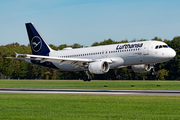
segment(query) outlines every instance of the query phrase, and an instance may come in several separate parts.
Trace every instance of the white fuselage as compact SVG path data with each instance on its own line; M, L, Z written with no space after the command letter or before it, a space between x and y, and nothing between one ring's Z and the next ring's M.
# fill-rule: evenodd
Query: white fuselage
M173 58L176 54L176 52L171 48L167 46L168 45L163 42L157 41L140 41L142 42L125 43L109 45L92 47L82 48L72 49L68 49L57 51L51 51L48 55L52 57L67 58L79 58L94 59L95 61L100 60L108 61L112 61L112 64L110 64L110 68L120 68L124 66L128 66L142 64L157 63L167 61ZM84 69L81 67L77 67L67 63L62 65L56 62L53 62L54 65L61 70L66 71L79 71Z

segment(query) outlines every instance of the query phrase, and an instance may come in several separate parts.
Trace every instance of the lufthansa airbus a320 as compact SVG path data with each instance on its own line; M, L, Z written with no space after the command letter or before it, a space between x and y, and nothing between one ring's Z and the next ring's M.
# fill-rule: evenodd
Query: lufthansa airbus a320
M143 73L151 70L153 64L163 62L170 60L175 57L176 53L173 49L169 47L166 43L158 41L146 41L127 43L108 45L92 47L82 48L73 49L68 47L61 50L55 51L57 50L52 50L49 46L43 39L32 23L26 23L26 27L33 55L27 54L20 54L16 53L16 57L8 57L6 58L18 59L22 59L29 63L57 69L59 69L62 71L86 71L87 75L83 77L83 81L89 81L93 78L87 73L90 72L96 74L103 74L107 73L111 69L115 69L115 74L114 79L118 79L120 75L117 75L117 70L123 67L131 66L132 70L135 72Z

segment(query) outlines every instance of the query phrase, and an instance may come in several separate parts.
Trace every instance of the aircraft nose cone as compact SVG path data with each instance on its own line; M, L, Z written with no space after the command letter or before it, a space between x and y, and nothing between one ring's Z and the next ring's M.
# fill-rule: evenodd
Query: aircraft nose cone
M169 55L170 58L174 58L176 55L176 54L175 50L171 49L171 51Z
M167 55L168 58L173 59L176 55L176 51L174 51L171 47L170 50L169 50L165 52ZM166 52L167 52L168 53L166 53Z

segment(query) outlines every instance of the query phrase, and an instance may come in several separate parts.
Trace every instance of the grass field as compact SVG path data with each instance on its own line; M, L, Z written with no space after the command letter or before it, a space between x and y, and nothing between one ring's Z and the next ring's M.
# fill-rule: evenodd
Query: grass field
M93 95L75 95L53 94L0 94L0 119L19 120L25 119L26 120L38 119L45 120L45 119L49 120L53 119L66 120L120 120L126 119L151 120L180 120L180 97L166 96L127 96Z
M0 119L19 120L32 120L36 119L41 120L79 120L124 120L128 119L147 120L180 120L180 96L130 96L122 95L124 96L116 95L85 95L53 94L20 94L0 93ZM163 82L155 81L157 82L147 81L93 81L89 82L77 81L63 81L41 80L0 80L0 88L61 88L96 89L165 89L180 90L180 82ZM108 88L104 88L104 85L108 85ZM131 88L131 85L135 85L135 87ZM157 85L162 85L158 88Z
M74 81L64 81L58 80L60 81L52 80L0 80L0 88L68 88L73 89L71 88L85 89L155 89L174 90L180 90L180 82L174 81L96 81L96 80L89 82L84 82L80 80ZM104 88L104 84L105 85L109 86L106 88ZM131 87L131 85L135 85L135 87ZM160 87L156 86L159 85L160 85Z

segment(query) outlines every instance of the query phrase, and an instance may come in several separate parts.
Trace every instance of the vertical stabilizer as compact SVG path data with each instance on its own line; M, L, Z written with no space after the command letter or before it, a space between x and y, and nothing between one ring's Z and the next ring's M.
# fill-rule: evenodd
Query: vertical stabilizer
M28 35L31 48L33 54L36 55L42 55L46 56L48 55L51 50L52 52L52 50L48 45L43 39L36 29L32 23L26 23L26 25L25 23Z

